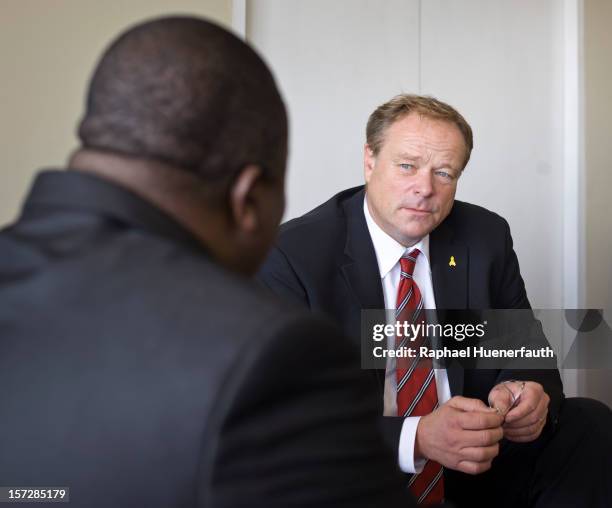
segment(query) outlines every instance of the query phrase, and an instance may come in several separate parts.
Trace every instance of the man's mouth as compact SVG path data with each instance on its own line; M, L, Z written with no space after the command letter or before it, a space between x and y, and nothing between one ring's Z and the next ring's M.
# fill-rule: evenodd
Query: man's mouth
M406 207L404 208L412 213L419 215L427 215L432 213L432 211L427 209L422 209L416 208Z

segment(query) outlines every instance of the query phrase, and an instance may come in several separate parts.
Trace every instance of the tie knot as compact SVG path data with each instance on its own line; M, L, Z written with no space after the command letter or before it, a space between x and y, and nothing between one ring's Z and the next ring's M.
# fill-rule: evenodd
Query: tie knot
M400 258L401 276L403 277L412 278L413 273L416 263L417 258L420 253L420 249L414 249L408 253L406 253Z

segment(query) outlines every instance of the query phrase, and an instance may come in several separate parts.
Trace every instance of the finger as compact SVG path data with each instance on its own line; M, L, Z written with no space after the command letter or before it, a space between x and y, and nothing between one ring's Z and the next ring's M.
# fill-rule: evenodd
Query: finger
M537 432L529 435L521 436L506 436L509 441L520 443L524 443L533 441L539 437L541 433L541 429Z
M498 385L492 389L489 395L488 400L490 407L497 409L500 414L504 415L508 412L512 405L513 401L513 397L510 391Z
M464 411L482 411L491 413L496 411L485 404L479 399L470 398L459 396L453 396L446 404L452 407Z
M466 412L458 413L457 420L461 428L465 430L474 430L491 429L500 427L504 420L503 416L497 412L482 412Z
M504 436L508 438L527 437L533 435L539 435L540 432L545 424L545 419L540 419L534 423L520 428L504 428Z
M486 462L460 461L457 465L457 470L468 474L475 475L483 473L491 468L491 461Z
M462 447L484 447L493 445L499 442L503 438L504 432L500 426L496 428L480 430L470 430L462 431L459 436L459 441Z
M518 437L512 438L508 437L507 440L516 443L526 443L534 441L539 436L531 436L527 437Z
M489 462L499 454L499 444L497 443L491 446L481 447L468 447L461 449L460 454L463 460L474 462Z
M505 425L509 428L519 428L531 425L539 421L548 414L549 397L545 394L540 400L535 410L520 418L508 418L510 414L506 415Z
M506 416L506 421L511 422L520 419L536 410L544 393L541 389L537 390L529 385L527 385L522 393L518 403L515 407L510 410Z

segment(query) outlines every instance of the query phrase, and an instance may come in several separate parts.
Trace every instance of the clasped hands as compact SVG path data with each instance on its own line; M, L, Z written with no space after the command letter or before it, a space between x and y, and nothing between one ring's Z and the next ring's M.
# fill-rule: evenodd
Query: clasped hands
M421 417L417 429L415 444L415 459L426 458L433 460L448 468L471 474L478 474L490 469L492 461L499 454L499 441L504 438L514 442L529 442L538 438L546 422L550 399L539 383L528 381L507 381L494 386L488 397L489 406L485 405L481 400L455 396L428 415Z

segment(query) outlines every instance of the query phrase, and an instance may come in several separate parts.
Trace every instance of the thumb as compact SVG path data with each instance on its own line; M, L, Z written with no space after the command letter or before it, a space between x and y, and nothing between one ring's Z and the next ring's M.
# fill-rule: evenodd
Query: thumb
M512 406L513 402L511 392L505 389L500 389L499 385L492 389L488 397L488 399L490 406L498 410L502 415L506 415Z
M473 412L477 411L492 412L496 412L496 410L488 406L479 399L470 398L459 396L455 396L448 401L447 404L454 408L459 410Z

